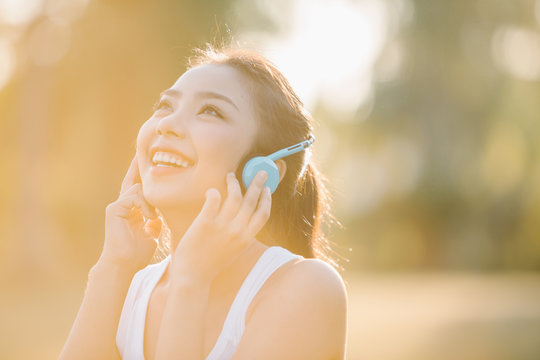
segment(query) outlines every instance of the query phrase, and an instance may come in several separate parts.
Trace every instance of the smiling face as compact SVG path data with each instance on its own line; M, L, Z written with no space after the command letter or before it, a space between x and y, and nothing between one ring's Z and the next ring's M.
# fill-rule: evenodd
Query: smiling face
M251 149L256 137L258 126L248 83L242 75L231 66L219 64L211 64L196 67L184 73L171 88L163 92L152 116L142 125L137 138L137 154L144 195L148 202L161 210L167 209L192 212L200 210L207 188L215 187L226 197L225 184L226 174L237 169L241 160ZM176 165L166 165L172 161Z

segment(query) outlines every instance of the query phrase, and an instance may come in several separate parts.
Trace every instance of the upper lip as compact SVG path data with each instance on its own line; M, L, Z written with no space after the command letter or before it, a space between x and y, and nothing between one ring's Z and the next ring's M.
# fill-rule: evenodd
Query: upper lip
M184 153L177 149L171 146L161 143L157 143L150 148L150 157L151 161L152 161L154 154L159 151L172 153L177 155L189 163L192 164L194 163L193 159L186 155Z

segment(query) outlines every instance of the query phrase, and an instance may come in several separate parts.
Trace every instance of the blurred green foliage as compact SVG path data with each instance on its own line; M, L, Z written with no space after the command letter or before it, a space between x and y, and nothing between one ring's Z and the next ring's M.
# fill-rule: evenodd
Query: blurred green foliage
M387 50L397 42L403 47L405 60L399 75L394 81L378 83L372 113L366 121L349 125L338 130L355 134L357 148L374 138L384 144L392 141L395 137L406 140L417 148L422 168L414 189L398 197L389 197L367 214L347 214L348 236L351 245L361 245L354 252L361 267L390 268L499 270L540 269L540 146L540 88L538 71L526 73L521 78L515 75L520 69L528 66L527 60L537 62L540 58L526 51L540 47L540 3L532 1L499 2L493 1L466 1L450 2L414 1L414 19L387 44ZM513 29L533 36L524 49L513 46L520 38L506 39L502 45L500 39ZM498 57L525 60L505 68ZM400 174L396 173L393 181L399 181ZM385 61L384 49L380 61Z

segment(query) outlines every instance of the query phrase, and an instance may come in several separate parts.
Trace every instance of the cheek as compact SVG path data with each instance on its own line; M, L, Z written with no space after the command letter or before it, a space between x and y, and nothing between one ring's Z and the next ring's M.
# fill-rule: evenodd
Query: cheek
M224 197L227 194L226 177L227 172L236 172L236 168L243 153L240 147L239 138L232 136L225 137L223 136L208 136L204 144L204 148L201 144L199 156L200 161L195 178L197 179L195 187L200 188L201 195L210 187L218 189Z
M218 146L206 149L205 160L207 161L201 162L201 171L209 175L213 178L221 180L221 179L225 179L227 173L236 171L240 161L243 156L243 150L238 148L238 143L221 143L222 146Z
M247 136L247 132L235 127L228 129L214 129L201 133L200 152L201 159L204 157L206 165L212 164L216 171L222 172L224 174L229 171L234 171L243 157L249 150L251 146L251 137Z
M144 149L147 144L152 133L152 126L150 121L146 121L141 127L138 132L136 142L137 150L141 150Z

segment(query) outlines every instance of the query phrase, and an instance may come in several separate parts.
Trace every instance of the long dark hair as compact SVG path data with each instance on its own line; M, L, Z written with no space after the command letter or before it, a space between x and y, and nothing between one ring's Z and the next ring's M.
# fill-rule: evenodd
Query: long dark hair
M278 245L307 258L316 258L326 261L339 271L343 269L338 263L336 255L324 230L336 222L331 212L329 193L325 184L326 180L310 158L312 152L308 149L282 159L286 162L287 170L283 179L272 197L272 208L269 220L257 237L262 242L269 246ZM274 64L262 55L248 50L225 47L217 49L210 45L203 49L197 49L194 56L188 59L188 69L207 64L223 64L233 67L246 77L252 93L260 123L259 131L254 147L241 163L238 169L237 178L241 180L241 172L246 161L254 155L266 155L308 139L313 133L313 119L287 80Z

